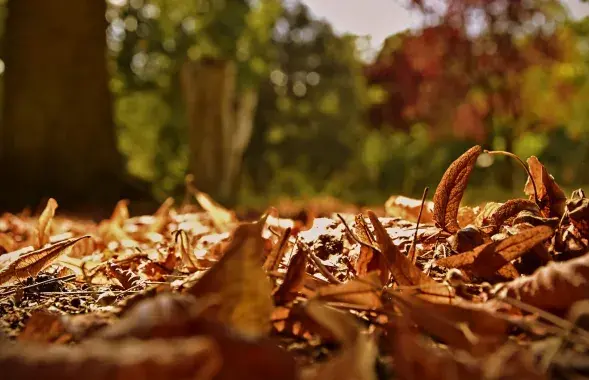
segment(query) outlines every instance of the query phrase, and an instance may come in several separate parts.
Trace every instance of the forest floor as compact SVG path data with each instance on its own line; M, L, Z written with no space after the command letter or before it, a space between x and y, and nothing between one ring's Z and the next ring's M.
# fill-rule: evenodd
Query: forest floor
M0 364L3 379L155 379L470 379L477 378L528 379L589 377L589 201L581 189L567 197L535 156L527 160L528 181L521 198L473 207L461 206L462 197L481 147L475 146L458 158L447 170L430 201L394 196L377 212L352 207L339 210L311 206L270 208L256 220L245 220L196 189L191 189L196 202L175 207L170 198L153 215L129 216L127 200L119 201L110 218L97 222L60 216L57 201L50 199L41 215L5 214L0 217Z

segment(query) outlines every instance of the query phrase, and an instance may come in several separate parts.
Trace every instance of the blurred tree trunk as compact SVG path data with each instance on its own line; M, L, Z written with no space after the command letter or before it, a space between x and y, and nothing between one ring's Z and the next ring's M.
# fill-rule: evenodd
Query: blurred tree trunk
M234 199L244 152L248 145L252 134L254 116L258 98L258 93L250 88L239 93L236 88L236 67L234 62L227 60L217 60L208 59L195 62L186 62L182 68L181 79L184 97L187 109L189 125L189 142L190 152L189 169L195 178L196 186L202 191L209 193L215 198L230 202Z
M0 165L4 184L0 196L0 206L14 208L35 204L45 197L54 196L61 205L106 201L110 202L124 195L122 158L117 150L108 83L109 78L106 65L106 25L105 16L106 4L104 0L9 0L5 40L5 99L3 113L3 123L0 129Z

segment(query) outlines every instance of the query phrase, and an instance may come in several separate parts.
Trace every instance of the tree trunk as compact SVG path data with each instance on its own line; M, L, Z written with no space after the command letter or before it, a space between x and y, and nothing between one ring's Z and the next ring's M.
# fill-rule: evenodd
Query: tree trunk
M106 25L105 16L106 4L104 0L9 0L5 40L6 64L3 121L0 131L0 165L4 184L0 196L0 205L13 208L35 204L45 197L53 196L63 205L116 200L123 188L123 161L117 149L108 84L109 78L106 65Z
M189 125L189 140L190 152L189 169L195 178L196 185L200 190L210 194L217 199L230 202L234 199L237 182L240 172L244 152L251 138L254 116L258 98L257 92L251 89L238 93L236 89L236 68L234 62L223 60L208 60L194 62L186 62L182 68L181 79L184 97L187 109Z

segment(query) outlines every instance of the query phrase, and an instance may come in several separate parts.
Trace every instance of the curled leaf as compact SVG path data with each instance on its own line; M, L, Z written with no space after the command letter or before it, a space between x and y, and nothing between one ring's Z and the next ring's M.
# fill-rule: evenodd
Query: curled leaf
M489 218L489 232L493 233L497 231L501 225L509 219L514 217L520 212L525 210L538 213L539 211L538 207L535 202L525 199L511 199L496 208Z
M544 217L561 217L564 212L566 200L566 196L562 190L545 168L535 156L531 156L527 161L530 172L535 182L537 188L539 205L539 206ZM529 178L529 176L524 188L524 192L529 196L531 200L534 200L534 193L533 186Z
M474 167L477 158L483 150L478 145L471 148L452 163L445 172L437 188L433 198L434 206L433 218L437 227L451 233L456 233L459 229L457 218L461 200L465 190L471 172Z
M55 199L51 198L48 201L46 206L39 218L38 222L37 231L37 241L34 248L38 249L41 248L49 242L50 236L50 230L51 222L55 214L58 205Z

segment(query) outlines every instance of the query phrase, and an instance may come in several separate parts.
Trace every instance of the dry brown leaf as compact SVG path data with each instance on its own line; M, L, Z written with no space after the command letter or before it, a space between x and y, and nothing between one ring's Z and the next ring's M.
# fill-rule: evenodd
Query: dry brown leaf
M325 328L329 329L342 345L341 352L319 367L313 374L305 379L309 380L313 379L320 380L337 380L341 379L354 380L377 380L377 375L375 369L375 363L378 350L373 338L367 334L362 332L360 326L350 314L328 307L318 301L309 301L305 308L307 314Z
M232 211L228 210L214 201L208 194L199 191L195 189L194 195L196 199L199 204L210 216L215 226L219 232L225 232L230 231L232 226L237 222L235 215Z
M124 290L127 290L136 286L141 283L141 279L131 271L123 269L121 266L116 264L112 262L108 262L106 268L109 275L118 281Z
M174 203L174 199L172 197L168 197L161 205L158 209L154 214L154 221L149 228L149 232L162 233L165 229L165 228L169 221L170 217L170 211Z
M309 249L300 244L300 247L290 261L286 274L282 283L274 293L273 295L277 305L282 305L291 301L296 297L296 293L304 286L304 279L306 272L306 268Z
M378 253L372 248L375 242L373 240L372 235L365 221L364 215L360 213L355 216L354 231L355 236L362 243L360 247L360 252L354 266L355 271L357 276L363 276L372 271L378 270L381 265L381 273L383 277L388 276L388 268Z
M51 222L55 214L58 205L55 199L51 198L48 201L46 206L39 218L36 233L36 238L35 249L39 249L46 245L49 241L51 235L50 230L51 226Z
M0 255L10 252L15 250L17 246L17 242L8 234L4 233L0 233Z
M263 269L267 272L270 272L278 269L278 267L288 248L288 241L290 237L291 232L291 228L287 227L283 232L277 244L275 244L270 253L266 258L263 265Z
M117 203L110 218L101 222L98 227L99 235L103 238L106 243L113 241L121 241L130 239L129 235L122 229L125 222L129 217L128 205L129 201L124 199L117 202Z
M417 222L417 221L421 207L421 200L400 196L392 196L385 202L385 209L387 216L396 217L413 222ZM423 210L421 217L421 223L433 223L433 217L434 203L431 201L426 201Z
M562 190L545 168L535 156L531 156L527 161L530 172L534 180L536 187L539 204L542 213L544 217L561 217L564 212L566 201L566 196ZM524 189L525 194L529 196L531 200L535 200L534 188L528 176Z
M499 230L502 224L511 218L515 217L520 212L525 210L533 212L540 212L535 202L525 199L511 199L502 204L495 209L489 217L488 223L484 225L489 227L489 233L493 233Z
M585 255L565 262L558 263L552 262L545 266L539 269L530 276L519 278L506 284L504 288L500 291L500 295L506 295L516 298L525 303L547 310L563 310L568 309L574 302L589 298L589 253Z
M452 163L445 172L437 188L433 198L434 206L433 218L437 227L451 233L457 232L460 228L457 221L458 212L461 200L467 185L468 180L477 158L483 150L478 145L471 148Z
M115 342L92 341L76 345L53 345L29 343L7 344L0 344L0 365L3 379L29 379L42 378L46 380L77 380L81 379L92 380L118 379L197 380L227 380L231 378L218 376L222 361L217 344L212 339L204 337L167 340L154 340L148 343L134 340Z
M86 236L78 237L64 240L47 247L30 252L22 255L3 270L0 273L0 284L15 280L21 280L30 277L34 277L41 271L48 266L61 255L65 252L65 250L74 244L83 239L91 237L87 235Z
M200 297L212 294L218 294L223 300L215 314L218 320L227 324L237 330L247 334L262 335L270 331L270 318L274 306L271 295L272 286L261 265L264 246L262 236L262 232L265 222L265 218L255 223L245 223L238 226L235 230L223 257L205 275L186 291L191 294Z
M436 261L436 264L447 268L458 268L469 267L475 274L486 277L491 276L499 269L507 265L512 261L526 253L536 245L549 238L553 233L552 227L544 226L539 226L522 231L499 242L492 242L481 245L470 251L461 254L440 259Z
M194 272L199 266L196 257L194 256L188 235L185 230L178 230L175 234L175 244L174 249L177 254L179 251L184 267L191 272Z
M373 225L376 238L381 250L382 254L386 259L387 263L395 281L402 286L419 287L419 289L413 289L413 291L421 292L423 296L439 302L450 302L453 295L450 289L429 277L424 273L404 255L400 251L394 244L383 226L376 215L372 211L368 211L368 215Z
M436 380L440 379L449 380L480 379L531 380L540 380L545 378L534 366L531 355L514 344L507 344L485 358L477 359L463 351L455 352L443 351L403 325L391 334L393 338L391 343L395 361L395 369L401 379L410 380Z
M471 353L482 354L496 348L508 339L508 331L510 324L507 320L482 308L464 301L460 304L455 305L431 303L415 297L398 294L393 294L395 305L401 308L405 315L428 334L436 337L451 347L466 350Z
M589 237L589 199L584 196L584 192L581 190L577 190L579 191L574 192L572 197L566 203L567 214L571 222L574 226L580 233L583 237Z
M220 324L203 317L206 311L216 303L225 301L213 297L208 299L196 299L192 296L185 294L163 293L152 298L143 300L129 309L120 320L96 334L95 339L124 340L131 338L145 340L146 347L155 339L169 339L199 336L207 336L215 342L224 363L214 380L242 379L247 380L295 379L297 374L294 361L291 355L277 346L274 342L266 338L256 338L244 337Z
M380 275L376 270L365 275L342 284L332 285L328 285L317 289L316 298L324 302L335 302L344 303L352 307L356 306L360 308L364 308L376 310L382 307L381 297L383 285L380 280Z
M18 337L18 341L22 341L43 343L69 343L72 339L72 335L69 334L63 322L63 317L55 313L51 313L42 310L38 310L33 313L27 321L25 327Z

